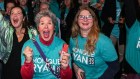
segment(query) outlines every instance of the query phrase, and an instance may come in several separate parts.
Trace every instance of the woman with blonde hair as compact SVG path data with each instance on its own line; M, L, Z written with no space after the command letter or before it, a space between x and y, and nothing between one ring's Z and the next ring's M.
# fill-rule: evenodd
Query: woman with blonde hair
M76 15L74 21L72 28L72 35L70 39L70 48L72 55L73 60L73 64L77 79L113 79L114 76L118 70L119 67L117 59L117 54L113 45L110 39L101 33L100 32L98 24L98 21L96 16L94 12L89 7L85 6L81 6L80 9Z

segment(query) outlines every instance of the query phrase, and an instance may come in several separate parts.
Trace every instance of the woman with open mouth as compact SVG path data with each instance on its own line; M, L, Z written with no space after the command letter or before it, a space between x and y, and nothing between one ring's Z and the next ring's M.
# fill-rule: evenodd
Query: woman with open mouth
M22 52L23 53L21 57L22 61L21 74L23 79L70 79L72 78L71 61L70 62L71 58L68 49L68 45L61 39L56 36L55 35L55 31L57 19L55 15L52 12L44 10L37 13L37 14L35 18L35 23L36 21L37 28L39 32L39 36L38 34L34 39L30 40L29 40L25 43L23 47Z
M28 24L26 18L25 12L24 11L21 7L17 6L15 7L13 7L10 12L10 24L9 21L5 20L5 19L1 13L0 15L0 39L1 47L0 45L1 50L0 48L1 53L0 58L4 63L4 79L22 79L20 74L21 62L21 50L24 43L26 41L31 38L33 38L31 37L36 35L34 34L37 34L36 30L30 29L29 28L27 24ZM35 32L32 32L33 31Z

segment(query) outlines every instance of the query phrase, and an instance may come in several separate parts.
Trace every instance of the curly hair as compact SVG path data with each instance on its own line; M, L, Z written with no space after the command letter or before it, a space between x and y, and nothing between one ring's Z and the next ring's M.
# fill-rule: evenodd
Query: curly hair
M37 14L35 18L36 25L38 26L40 22L40 19L43 17L47 16L51 18L54 25L55 27L57 23L57 19L55 15L55 13L54 15L51 11L47 10L43 10L45 11L41 11L38 13Z

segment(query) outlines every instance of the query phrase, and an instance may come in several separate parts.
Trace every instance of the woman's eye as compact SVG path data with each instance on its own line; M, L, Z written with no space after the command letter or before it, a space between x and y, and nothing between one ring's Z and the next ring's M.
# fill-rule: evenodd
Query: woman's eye
M40 25L44 25L44 23L40 23Z
M47 24L51 25L53 23L50 22Z
M19 16L21 13L18 13Z

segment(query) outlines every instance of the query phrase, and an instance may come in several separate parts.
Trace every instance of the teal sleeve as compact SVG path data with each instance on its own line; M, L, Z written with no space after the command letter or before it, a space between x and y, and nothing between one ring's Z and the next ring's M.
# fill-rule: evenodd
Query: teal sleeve
M70 54L69 61L69 65L71 69L72 67L72 60L70 50L68 48L68 53Z
M23 65L25 60L25 57L23 53L24 53L24 50L26 46L25 43L22 48L21 57L21 65Z
M72 39L70 37L69 45L69 49L71 54L72 54Z
M116 49L115 49L113 44L111 40L107 37L105 37L103 42L101 46L101 55L103 59L104 60L108 62L111 61L117 60L118 56L117 58L117 54Z
M25 61L24 51L27 46L28 46L27 43L29 41L25 42L22 48L21 57L21 65L23 65Z
M74 46L73 44L73 40L74 39L70 38L69 45L70 54L72 58L72 61L71 61L73 64L73 56L72 55L73 51L72 50Z

